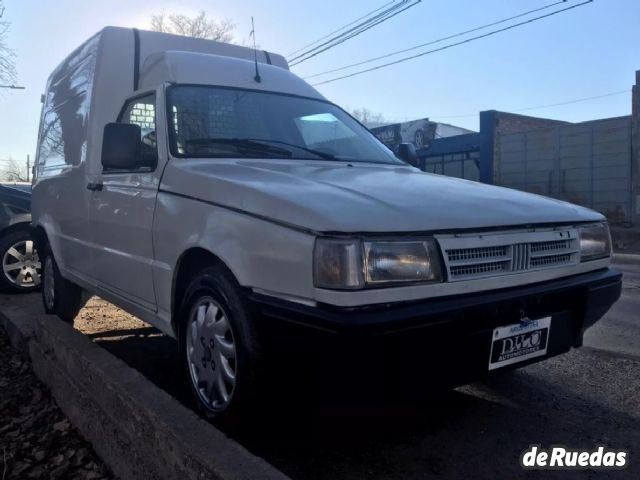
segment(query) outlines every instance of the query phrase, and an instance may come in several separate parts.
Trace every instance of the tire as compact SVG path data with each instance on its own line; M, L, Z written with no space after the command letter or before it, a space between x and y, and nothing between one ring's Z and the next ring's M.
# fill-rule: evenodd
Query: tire
M82 288L63 278L60 273L56 262L53 256L50 246L46 245L42 259L42 297L44 309L47 314L54 314L67 323L72 324L74 319L82 307Z
M41 280L40 272L41 270L41 264L30 233L27 227L10 230L0 237L0 257L2 261L3 272L0 275L0 287L4 292L19 293L33 292L40 286Z
M258 382L262 368L258 336L236 280L223 265L205 268L192 280L184 296L178 321L181 363L199 412L205 418L230 427L238 426L245 421L259 403L259 390Z

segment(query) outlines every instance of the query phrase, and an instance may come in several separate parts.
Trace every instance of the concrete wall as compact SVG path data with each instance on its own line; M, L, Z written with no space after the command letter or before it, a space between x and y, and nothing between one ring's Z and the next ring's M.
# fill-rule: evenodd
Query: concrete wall
M633 209L632 214L632 218L635 225L640 225L640 71L636 71L635 84L632 91L632 148L631 169L632 191L632 203Z
M529 130L521 133L505 133L496 135L494 159L494 179L497 184L561 199L595 209L605 214L613 224L632 224L631 167L631 116L620 117L572 124L564 124L549 128Z

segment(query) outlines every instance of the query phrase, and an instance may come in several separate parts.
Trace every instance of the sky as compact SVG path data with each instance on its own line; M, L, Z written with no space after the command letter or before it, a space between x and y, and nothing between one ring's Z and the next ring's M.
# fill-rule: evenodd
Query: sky
M596 0L585 6L506 32L370 73L316 87L325 97L349 110L365 107L393 122L427 117L474 130L478 129L478 111L494 109L575 122L631 114L631 91L636 70L640 70L640 44L637 31L640 20L640 0ZM5 10L3 19L12 22L8 40L16 55L18 82L25 90L0 90L0 159L34 157L40 111L40 98L49 74L67 54L101 28L108 25L148 28L151 14L160 12L194 14L203 9L212 17L234 21L236 40L247 40L254 16L257 41L261 48L286 55L382 5L389 0L324 0L320 2L293 0L4 0ZM423 0L420 4L351 40L292 68L293 72L303 77L453 34L549 4L552 0ZM621 91L625 92L593 100L546 108L527 109ZM567 6L581 0L567 0Z

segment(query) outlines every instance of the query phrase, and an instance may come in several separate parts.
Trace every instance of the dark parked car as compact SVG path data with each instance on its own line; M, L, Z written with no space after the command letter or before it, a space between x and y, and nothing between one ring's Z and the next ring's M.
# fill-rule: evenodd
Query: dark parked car
M2 261L2 273L0 277L0 286L4 292L23 292L32 290L40 285L40 271L41 265L30 234L31 210L30 211L31 197L30 186L0 184L0 257Z

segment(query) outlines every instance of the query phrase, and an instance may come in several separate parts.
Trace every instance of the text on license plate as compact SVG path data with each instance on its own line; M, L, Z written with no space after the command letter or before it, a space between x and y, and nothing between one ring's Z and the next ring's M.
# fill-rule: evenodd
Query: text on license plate
M493 334L488 369L491 370L547 354L547 348L551 317L546 317L539 319L531 320L527 319L521 323L504 326L494 329Z

